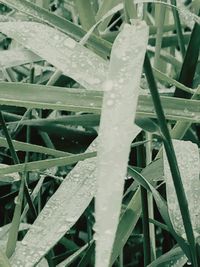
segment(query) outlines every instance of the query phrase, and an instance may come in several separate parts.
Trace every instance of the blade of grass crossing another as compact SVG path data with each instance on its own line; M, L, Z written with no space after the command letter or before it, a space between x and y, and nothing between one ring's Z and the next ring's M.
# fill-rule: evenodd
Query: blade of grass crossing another
M5 34L14 39L25 47L34 52L41 57L46 60L60 70L66 75L72 78L82 85L88 89L92 89L101 90L101 85L105 78L105 74L107 71L107 62L93 52L78 43L74 40L63 33L47 25L35 22L19 22L4 22L0 23L0 30ZM95 67L95 76L93 75L94 71ZM45 46L43 45L45 42Z
M17 247L14 254L10 260L12 267L18 267L25 266L34 267L40 260L61 238L74 224L85 210L92 199L94 195L96 183L94 172L96 165L96 158L91 158L77 164L67 176L54 194L49 200L33 224L21 243ZM87 150L88 153L91 153L97 149L96 144L97 141L94 141Z
M1 2L8 6L28 15L40 20L41 22L46 23L58 29L74 39L79 41L86 33L82 28L67 20L50 12L45 9L38 6L26 0L1 0L0 2ZM87 44L95 50L108 56L110 53L111 48L111 44L105 40L96 36L92 34L89 39L88 38Z
M195 240L189 213L188 204L185 192L183 186L180 173L178 166L176 157L174 149L169 131L166 121L159 95L156 83L154 78L153 73L149 59L146 53L144 65L145 72L151 93L154 105L158 120L162 136L163 136L163 141L171 171L173 180L180 209L184 224L184 226L188 242L190 245L192 257L192 261L194 266L198 266L197 260L195 252Z

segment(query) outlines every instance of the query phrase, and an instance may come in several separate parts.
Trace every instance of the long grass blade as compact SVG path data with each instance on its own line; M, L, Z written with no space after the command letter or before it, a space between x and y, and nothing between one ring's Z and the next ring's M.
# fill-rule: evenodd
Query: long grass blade
M96 212L96 226L95 230L97 235L96 242L96 261L95 266L109 266L109 263L118 222L123 191L123 184L131 141L135 135L132 123L134 119L137 105L139 80L141 75L144 56L148 38L148 27L142 22L132 26L126 25L115 41L112 49L110 66L107 79L105 85L105 91L100 126L98 154L97 177ZM123 145L119 145L119 138L123 140ZM113 162L115 162L115 168L113 169Z

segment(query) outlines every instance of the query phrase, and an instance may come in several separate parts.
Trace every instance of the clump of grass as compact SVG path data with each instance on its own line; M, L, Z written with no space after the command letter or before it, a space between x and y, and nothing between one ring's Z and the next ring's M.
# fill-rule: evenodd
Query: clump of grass
M3 164L0 169L1 236L0 265L5 266L68 266L118 266L122 267L135 266L183 266L188 261L194 266L199 266L200 262L198 225L194 230L193 214L188 205L190 201L185 191L181 173L186 167L179 164L181 151L174 151L172 139L183 139L192 142L196 152L199 144L199 49L200 45L199 6L194 0L190 11L190 4L172 0L156 2L99 0L74 1L50 0L42 1L12 0L1 0L0 9L0 64L1 144L0 159ZM180 234L172 220L170 202L166 195L165 175L166 158L161 155L164 146L174 185L174 194L178 200L177 205L180 209L185 236ZM144 38L142 25L149 29L148 46L140 41ZM188 156L187 168L193 168L193 163L190 158L191 150ZM152 231L150 224L154 224L156 231ZM142 54L146 54L143 65L143 57L138 58ZM21 179L15 179L17 171ZM149 193L155 201L150 200ZM131 94L134 88L135 97ZM132 36L140 36L137 40Z

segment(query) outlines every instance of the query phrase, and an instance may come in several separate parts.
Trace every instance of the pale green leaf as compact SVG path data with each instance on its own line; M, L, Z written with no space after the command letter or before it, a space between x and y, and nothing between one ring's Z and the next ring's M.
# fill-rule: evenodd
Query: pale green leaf
M19 267L24 266L31 267L38 263L41 258L46 254L75 223L84 211L92 199L94 195L96 182L95 181L94 171L96 166L96 158L88 159L83 162L79 162L67 176L58 189L45 206L26 235L21 243L17 247L15 253L11 259L11 265L14 267ZM96 150L96 144L94 141L86 152L91 153Z
M173 143L179 168L182 180L183 186L186 196L192 224L195 236L200 235L200 210L199 199L200 191L199 170L200 162L198 146L192 142L186 141L173 140ZM184 227L176 194L170 170L165 152L163 156L164 164L164 175L166 183L167 197L167 201L169 212L170 217L173 225L176 231L180 236L185 237Z
M25 49L12 49L10 50L6 50L0 51L0 68L8 68L16 66L35 62L43 60L38 56L30 51L29 51Z
M130 147L131 142L135 137L138 130L135 124L133 128L133 123L135 116L139 91L139 83L142 72L143 62L148 39L148 28L142 21L137 24L131 26L127 24L118 36L115 41L112 48L110 64L107 79L104 86L105 93L104 94L100 125L99 142L97 158L97 180L96 211L95 213L96 223L95 229L96 233L96 261L95 266L99 267L103 266L108 267L111 255L119 218L123 191L123 187Z
M105 78L105 74L107 71L107 63L102 58L98 56L93 52L83 46L79 44L74 40L58 30L46 25L40 23L32 22L14 22L0 22L0 31L12 38L50 63L60 70L66 75L72 78L88 89L92 89L101 90L101 85Z

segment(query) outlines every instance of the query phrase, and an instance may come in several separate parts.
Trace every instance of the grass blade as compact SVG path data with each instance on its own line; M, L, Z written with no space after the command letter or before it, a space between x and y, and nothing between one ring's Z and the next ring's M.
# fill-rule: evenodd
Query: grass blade
M0 267L11 267L11 266L8 259L4 253L0 250Z
M1 83L0 84L0 105L8 105L30 108L51 109L58 110L90 112L98 114L101 114L102 98L102 92L88 91L81 89L61 88L61 87L16 83ZM199 101L195 100L188 100L170 97L161 96L161 102L165 112L166 118L170 120L178 120L190 122L199 122L200 118L200 108ZM140 95L139 97L136 115L143 117L156 118L155 110L153 108L153 103L151 97L148 95Z
M8 6L33 17L58 29L74 39L80 41L86 33L85 31L76 25L69 21L61 17L51 13L45 9L41 8L38 6L26 0L1 0L0 2L1 2ZM93 48L101 53L105 54L108 56L110 53L111 48L111 44L105 40L102 39L92 34L88 40L87 44L91 46Z
M83 162L79 162L67 176L57 191L50 199L39 215L22 241L23 243L18 245L15 253L11 259L11 263L17 267L27 264L30 266L34 266L60 239L74 224L84 211L94 196L95 185L96 185L94 174L95 167L96 167L94 158L92 159L88 159ZM96 150L96 146L95 142L88 148L87 153L91 153ZM26 256L24 259L24 253Z
M42 60L40 57L30 51L29 51L25 49L14 49L10 50L0 51L0 68L8 68L12 67L29 63L37 62Z
M166 253L161 256L156 260L146 267L162 267L171 265L169 266L173 267L181 267L187 262L187 258L185 257L183 252L180 247L177 247L170 250L170 251Z
M109 265L112 248L117 228L123 191L123 185L131 142L136 135L133 128L132 121L134 120L137 103L139 82L142 71L142 66L148 38L148 27L142 22L132 26L126 24L124 28L115 41L112 49L110 65L107 80L105 84L105 89L102 112L100 126L98 154L97 177L96 212L96 226L95 230L97 234L96 245L96 267ZM123 146L118 144L120 137L123 141ZM112 168L114 160L116 162L115 169ZM110 215L112 212L112 218Z
M195 236L198 236L200 227L199 223L200 219L200 208L197 200L200 194L199 173L199 165L200 163L198 146L197 145L187 141L183 141L173 140L173 143L175 148L176 156L180 170L183 185L186 195L190 212L190 216ZM172 181L172 179L168 163L167 162L166 154L165 153L163 158L164 162L164 175L166 183L167 195L167 201L169 210L169 214L174 227L177 233L181 236L185 236L185 233L180 211L174 187Z
M7 241L6 254L9 259L12 255L14 253L17 242L19 226L20 225L20 221L22 206L24 191L25 177L23 174L22 176L19 193L17 198L16 200L16 204L12 221L10 231L9 229L8 243Z
M103 83L107 69L107 63L102 58L98 56L93 52L79 44L74 40L58 30L43 24L34 22L5 22L0 24L0 28L3 33L14 39L25 47L32 51L41 57L46 60L60 70L66 75L72 78L88 89L92 89L101 90L101 84ZM93 77L94 70L95 68L95 77ZM31 31L28 30L31 28ZM45 42L45 46L43 45Z
M144 68L145 68L145 72L153 100L158 119L160 127L161 132L163 136L164 147L166 151L169 164L173 179L173 181L177 196L180 209L181 209L181 213L188 242L191 247L192 259L194 266L197 266L196 257L194 250L195 246L194 234L193 231L189 213L187 200L183 186L175 154L168 127L166 121L157 87L154 78L150 62L147 54L146 53Z
M200 25L197 23L195 23L193 30L191 34L190 40L187 49L186 54L184 60L179 78L179 82L189 87L192 87L194 77L197 65L200 49ZM175 96L178 97L184 97L189 98L189 95L186 93L181 91L177 88L175 92Z

